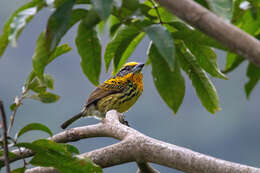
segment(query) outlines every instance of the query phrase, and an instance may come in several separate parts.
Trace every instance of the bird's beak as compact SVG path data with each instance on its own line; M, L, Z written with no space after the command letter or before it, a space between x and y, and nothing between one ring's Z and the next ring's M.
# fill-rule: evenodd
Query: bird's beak
M133 73L139 73L141 71L145 64L141 63L140 63L133 68Z

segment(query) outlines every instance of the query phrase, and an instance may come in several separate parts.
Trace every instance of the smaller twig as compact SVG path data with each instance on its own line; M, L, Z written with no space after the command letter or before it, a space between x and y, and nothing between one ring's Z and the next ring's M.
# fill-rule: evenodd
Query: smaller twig
M18 107L16 108L15 109L10 117L10 122L8 128L7 134L10 134L11 129L13 125L15 116L17 111Z
M158 7L154 1L153 0L149 0L152 4L154 9L155 9L160 22L160 24L164 24L164 22L163 22L159 12Z
M15 101L13 102L17 105L16 107L13 111L12 115L10 117L10 122L8 128L7 134L9 135L12 127L14 123L14 118L15 120L16 113L20 105L22 105L22 101L25 97L26 99L26 94L27 94L29 90L27 89L23 89L22 94L20 97L16 96L18 97L15 97Z
M0 108L2 119L3 136L3 140L4 152L5 164L6 168L6 172L9 173L10 173L9 157L8 156L8 148L7 133L7 129L6 116L3 104L3 103L0 99Z

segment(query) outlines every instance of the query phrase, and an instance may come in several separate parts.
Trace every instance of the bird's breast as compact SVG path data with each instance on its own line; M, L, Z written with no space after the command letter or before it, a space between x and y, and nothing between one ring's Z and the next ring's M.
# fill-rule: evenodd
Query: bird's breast
M133 82L137 87L140 93L141 92L143 91L143 75L140 73L137 74L134 74L133 77L132 82L133 80Z

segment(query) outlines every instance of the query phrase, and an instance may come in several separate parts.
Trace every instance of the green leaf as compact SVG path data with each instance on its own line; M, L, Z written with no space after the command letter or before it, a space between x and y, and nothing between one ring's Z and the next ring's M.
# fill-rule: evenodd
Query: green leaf
M101 20L99 16L95 10L91 9L88 13L86 17L82 20L86 26L87 27L90 29L95 27Z
M48 92L42 92L44 93L34 94L27 97L33 99L38 100L44 103L53 103L59 100L60 97L58 95Z
M76 0L76 3L79 4L90 4L91 2L91 0Z
M27 89L29 89L35 92L40 93L46 92L47 87L46 86L43 82L42 83L38 77L36 77L27 85ZM43 80L44 82L44 77Z
M62 5L59 6L53 14L49 17L47 25L46 34L46 47L48 51L52 52L56 47L59 43L64 34L65 34L70 27L70 19L72 11L72 8L75 2L75 0L65 0Z
M239 8L238 11L239 11L236 17L235 15L232 20L232 23L244 31L252 35L257 35L259 33L260 21L255 19L252 15L250 11L251 10L242 10L238 7ZM260 16L260 12L258 9L257 11L257 15Z
M195 0L196 2L208 9L209 9L209 4L208 6L207 0Z
M41 139L34 141L32 144L37 146L38 148L39 149L35 151L39 152L41 149L41 147L43 147L47 149L47 150L49 149L54 150L61 153L66 155L71 156L74 154L79 154L79 152L77 148L72 145L69 144L57 143L51 140L45 139Z
M78 8L80 9L73 9L71 13L70 21L69 22L71 27L79 21L84 18L88 15L88 11L84 9Z
M126 27L121 28L115 36L107 45L104 56L105 64L107 72L108 71L110 63L113 58L116 59L114 62L115 67L117 67L121 57L129 45L140 32L136 27L132 26L124 26Z
M10 110L13 111L16 109L17 109L18 105L15 103L14 103L10 105Z
M16 154L12 153L14 152L8 151L8 158L11 159L16 158ZM2 150L0 150L0 156L3 156L4 155L4 151Z
M19 33L20 33L27 23L27 22L31 20L31 19L37 12L37 7L31 7L33 8L29 8L25 10L24 10L16 15L16 17L14 17L13 21L10 25L11 28L8 39L14 47L16 46L16 41L18 37Z
M241 2L245 1L243 0L235 0L233 3L233 7L232 12L233 10L232 15L232 19L231 21L233 24L237 22L237 20L239 20L244 13L246 11L241 8L240 7Z
M203 69L202 70L195 58L187 49L184 44L179 44L181 45L176 45L177 47L177 53L178 59L181 63L181 65L183 69L187 74L192 81L192 83L201 102L204 107L211 113L215 113L221 109L219 105L219 100L216 89L210 80L207 76Z
M85 5L83 4L91 5L91 0L75 0L75 4L79 4L80 6L80 4ZM57 8L61 6L64 2L64 0L54 0L54 5L55 8ZM45 0L48 1L53 1L53 0ZM53 4L49 4L52 6Z
M59 100L60 96L57 95L49 92L45 92L47 93L40 93L38 96L40 101L44 103L53 103Z
M35 77L36 75L34 71L32 71L28 76L25 82L24 87L27 88L28 88L28 86L32 81Z
M104 34L105 24L106 24L105 21L100 21L97 26L97 32L100 34Z
M35 78L35 79L31 84L28 89L30 89L35 92L38 93L45 93L47 89L47 87L43 84L41 84L40 80L37 78Z
M37 41L34 53L32 62L33 66L33 70L37 76L41 79L43 78L44 69L48 62L48 60L50 53L46 48L46 41L45 34L43 31L39 36Z
M236 54L229 52L227 53L227 57L225 69L225 70L222 72L227 73L232 71L240 65L245 59L240 56L239 56Z
M110 27L110 37L113 37L122 24L121 23L117 23L113 25Z
M9 38L8 38L11 32L14 34L15 33L14 37L12 38L16 40L19 35L27 23L31 20L34 15L30 15L30 17L29 18L27 14L25 18L25 24L22 24L22 23L18 25L19 27L17 28L17 22L20 22L20 18L19 15L25 13L24 11L26 11L29 9L37 7L37 11L39 11L45 4L46 3L42 0L34 0L32 1L27 3L22 6L15 11L9 18L4 25L2 34L0 36L0 57L2 56L9 42ZM15 20L16 22L13 21ZM12 25L14 26L11 26Z
M44 74L45 67L55 59L59 56L71 50L71 48L66 44L60 46L55 49L51 54L47 51L45 46L46 44L45 34L46 33L42 32L39 37L37 41L35 51L33 57L33 70L27 78L25 85L25 89L26 88L30 89L38 93L43 93L45 92L47 87L51 89L55 88L54 87L54 79L49 75Z
M39 139L31 143L26 142L24 143L17 143L16 146L19 147L23 147L34 151L36 154L40 153L44 152L42 153L48 152L48 150L52 150L56 152L60 153L67 156L73 156L73 153L77 152L79 152L74 150L78 150L71 147L73 146L68 144L57 143L51 140L45 139ZM73 151L72 153L71 150Z
M88 78L94 85L98 85L99 81L99 77L101 70L101 45L97 36L97 32L93 29L87 27L84 23L80 23L78 30L77 36L75 42L76 40L77 49L81 57L81 67L84 73Z
M46 64L46 65L50 63L55 59L61 55L66 53L72 50L72 49L68 44L65 44L61 45L57 47L56 48L52 53L48 59L47 63Z
M72 154L80 154L79 150L74 146L69 144L65 144L64 147L66 147L66 151L70 152Z
M118 30L122 23L118 20L118 18L113 15L112 14L108 20L109 22L109 26L110 30L109 31L110 37L113 37L115 34L117 30Z
M215 52L210 47L204 46L190 42L185 42L186 45L194 56L196 57L197 61L202 68L207 72L214 77L218 77L218 78L227 80L228 79L220 70L217 63L217 57Z
M13 159L17 157L16 156L13 152L8 151L8 157L9 159ZM5 165L4 161L0 161L0 171L1 169L1 168L5 166ZM3 157L4 155L4 151L2 150L0 150L0 157ZM3 142L1 141L0 142L0 143L3 147ZM8 143L9 145L9 140Z
M35 75L33 76L30 75L34 74L32 71L28 78L25 85L26 89L29 89L33 91L38 93L42 93L46 92L47 87L48 88L52 90L54 89L54 79L51 75L47 74L44 74L43 79L41 80L37 77ZM33 77L32 79L28 79L32 77Z
M130 21L128 20L132 18L131 17L135 18L139 18L138 13L135 13L136 11L139 7L139 1L137 0L123 0L120 8L114 8L112 12L113 14L114 15L120 19L120 21Z
M30 162L31 164L35 166L52 167L56 168L58 170L63 173L71 173L75 172L80 173L102 173L102 168L96 165L91 161L86 159L80 159L75 157L73 158L67 156L67 157L58 153L51 151L52 152L47 152L47 154L46 155L42 153L35 156Z
M148 14L157 18L157 22L161 22L159 21L158 12L160 15L161 21L165 23L171 22L177 19L178 18L171 13L164 7L160 6L158 6L157 9L153 7L148 13Z
M32 123L28 124L21 129L17 134L17 137L15 138L18 138L25 133L30 131L35 130L42 131L47 133L51 136L53 135L50 129L46 126L42 124L38 123Z
M137 0L123 0L122 2L121 9L124 8L128 9L130 14L129 15L133 14L133 12L135 12L139 7L139 1Z
M151 62L152 66L152 73L154 82L157 89L160 95L169 107L176 113L182 103L185 92L185 82L180 70L180 68L178 62L179 61L175 61L174 66L174 70L172 71L169 67L166 61L164 60L154 44L152 44L148 52L148 56Z
M94 8L99 15L103 20L106 20L110 14L112 10L113 0L91 0L92 3Z
M2 149L3 149L4 142L2 137L0 140L0 148L2 148L0 150L0 156L3 156L3 152L2 154L3 150L1 150ZM11 141L8 137L7 141L8 145L12 143L13 144L12 142L14 141ZM13 153L12 152L8 153L12 155Z
M119 62L116 62L116 64L118 64L116 68L115 66L114 73L117 73L120 69L126 62L129 57L133 52L137 46L142 40L144 38L145 34L146 33L142 32L138 34L132 41L128 46L124 52ZM116 60L115 58L114 60Z
M247 98L249 99L251 93L259 81L260 79L260 68L255 65L252 63L251 62L248 66L247 71L247 76L249 79L249 80L245 85L245 90Z
M219 16L230 21L232 17L232 0L207 0L207 1L209 5L211 10Z
M174 64L174 59L175 49L173 40L170 33L161 25L159 24L155 24L145 28L145 30L149 37L153 42L157 48L159 52L168 64L171 70L173 70Z
M98 166L88 159L82 159L73 156L74 150L75 152L75 146L72 153L71 150L72 145L63 144L59 144L49 140L44 139L40 139L40 140L35 141L32 143L22 143L18 144L18 146L27 148L33 150L35 153L35 155L30 162L31 164L35 166L52 167L56 168L58 170L63 173L69 173L74 172L81 173L92 172L101 173L102 169Z
M26 167L20 167L22 168L18 168L11 171L11 173L24 173L26 169Z
M46 41L45 34L43 31L39 36L39 37L36 43L36 46L33 57L33 69L34 73L38 76L40 80L43 80L43 76L44 70L47 64L51 63L54 59L63 54L66 53L71 50L71 49L68 44L65 44L55 48L55 49L51 54L46 48Z
M153 16L149 14L149 11L153 8L146 4L140 4L140 6L139 6L143 15L148 18L148 19L153 20L157 19L157 16Z
M249 9L252 15L255 20L258 18L259 14L260 4L258 0L257 1L253 0L249 0Z
M175 22L172 22L167 25L169 25L174 28L178 30L178 31L172 33L173 38L183 40L187 42L191 42L196 43L196 42L202 45L213 47L224 50L228 50L215 40L211 38L199 31L195 29L193 29L187 25L181 22L177 22L179 21Z
M48 88L52 90L54 89L54 79L51 75L47 74L44 74L44 83L46 86Z

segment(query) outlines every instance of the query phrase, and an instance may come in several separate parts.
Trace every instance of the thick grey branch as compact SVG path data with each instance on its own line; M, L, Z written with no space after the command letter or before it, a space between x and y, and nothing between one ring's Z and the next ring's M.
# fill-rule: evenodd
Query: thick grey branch
M106 119L105 118L102 123L95 125L71 129L56 135L52 138L54 141L61 142L66 142L78 140L84 138L93 137L97 136L98 137L103 135L115 138L121 140L121 142L83 154L79 155L79 157L87 157L93 160L97 164L104 168L125 163L134 161L141 164L148 162L159 164L186 172L197 173L197 172L202 173L260 173L260 169L226 161L202 154L192 151L188 149L160 141L149 137L133 129L122 124L118 120L118 115L116 111L108 111ZM45 168L37 167L27 171L27 173L56 173L56 170L51 168ZM140 165L139 168L146 168ZM22 156L16 153L18 157Z
M157 2L182 19L191 25L217 40L224 45L234 52L249 60L258 66L260 66L260 42L256 39L248 34L217 16L198 4L192 0L157 0Z

